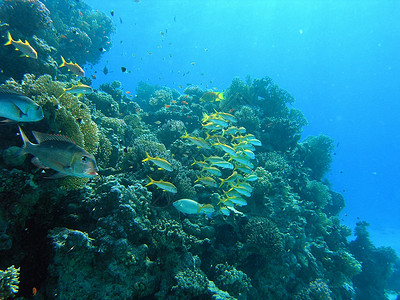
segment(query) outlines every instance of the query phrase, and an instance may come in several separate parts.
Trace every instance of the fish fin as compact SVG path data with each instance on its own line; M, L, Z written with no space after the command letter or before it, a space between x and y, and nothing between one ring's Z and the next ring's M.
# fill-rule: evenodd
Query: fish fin
M67 175L59 172L57 173L56 173L53 175L46 177L43 178L47 179L56 179L63 178L67 176L69 175Z
M0 125L9 125L13 124L18 123L17 121L9 119L5 119L0 121Z
M149 161L151 158L147 151L145 152L146 154L146 158L142 160L142 162Z
M76 97L80 97L83 96L83 95L84 94L80 93L76 95L78 96Z
M59 67L60 68L65 66L66 64L66 62L64 58L63 59L63 55L62 57L61 55L62 63Z
M24 150L27 146L27 145L31 144L29 145L33 145L29 140L25 133L23 131L21 127L19 126L18 126L20 134L24 144L23 143L23 148Z
M47 141L55 141L66 142L70 143L75 144L75 143L71 138L61 135L48 134L35 131L32 131L32 133L38 142L41 143Z
M148 186L154 183L155 181L149 176L147 176L150 180L150 182L144 186Z
M40 162L42 161L40 161L37 157L33 157L31 161L33 165L34 164L37 168L44 169L51 169Z
M13 41L13 40L9 31L7 33L7 37L8 41L3 45L11 45Z

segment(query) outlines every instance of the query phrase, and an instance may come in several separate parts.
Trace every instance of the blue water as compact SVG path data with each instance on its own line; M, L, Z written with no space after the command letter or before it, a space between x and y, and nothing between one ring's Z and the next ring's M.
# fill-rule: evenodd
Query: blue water
M304 128L303 139L309 135L327 134L333 138L337 144L331 171L327 176L335 191L342 192L346 200L346 207L342 213L343 223L353 228L358 219L369 221L372 238L376 245L390 245L400 253L400 181L399 177L400 165L400 121L400 1L192 1L141 0L138 4L131 0L108 1L86 0L89 5L108 14L113 10L116 30L112 40L113 46L93 68L86 66L87 72L96 76L93 86L114 80L121 81L125 90L134 93L137 83L142 81L183 90L188 83L221 90L226 89L236 75L244 79L248 75L254 78L269 76L278 84L289 91L296 99L294 106L304 113L310 124ZM110 71L106 76L102 72L105 64ZM121 67L127 67L128 73L121 73Z

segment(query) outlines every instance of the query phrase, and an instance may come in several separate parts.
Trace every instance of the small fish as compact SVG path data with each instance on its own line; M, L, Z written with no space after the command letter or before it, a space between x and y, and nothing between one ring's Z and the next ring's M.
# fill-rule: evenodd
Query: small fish
M251 138L253 139L248 139L248 142L255 146L260 146L262 145L261 141L255 138Z
M114 11L112 9L110 12L111 16L114 16Z
M98 175L97 171L98 171L94 156L75 144L70 138L64 136L47 134L34 131L32 133L38 142L38 144L32 144L19 126L20 134L24 144L20 151L20 154L32 154L35 158L36 164L55 170L59 172L59 173L52 177L56 178L64 176L71 176L85 178L91 178Z
M201 96L200 101L209 102L215 101L219 101L224 100L223 93L219 92L206 92Z
M124 73L128 72L127 71L127 68L125 67L121 67L121 71Z
M142 162L149 161L153 162L154 164L163 169L167 171L172 171L172 165L166 160L162 158L156 157L151 157L146 151L146 158L142 160Z
M104 75L107 75L109 71L107 67L108 66L104 66L103 71Z
M258 179L257 175L253 174L251 174L245 177L245 181L249 181L250 182L255 181L259 180Z
M208 186L213 187L217 187L217 183L212 177L208 177L209 176L205 177L198 177L198 179L194 182L197 183L195 182L200 182L205 185Z
M236 152L231 146L221 143L219 141L211 146L215 146L219 148L231 156L237 156Z
M214 109L217 115L223 119L230 122L235 123L237 123L237 121L236 117L235 117L231 114L223 112L219 112Z
M221 182L220 186L218 187L220 187L225 183L230 183L234 181L238 178L238 173L235 171L233 171L233 173L225 179L220 178Z
M182 138L186 138L188 139L194 144L200 148L208 149L212 149L211 148L207 142L204 139L191 136L185 131L185 135L180 137Z
M148 177L150 180L150 182L144 186L148 186L153 184L160 188L164 191L167 191L173 193L177 193L177 189L172 183L165 181L161 180L157 181L154 180L148 176Z
M93 89L89 86L83 84L79 84L77 85L70 87L72 88L65 89L64 93L78 94L76 95L80 96L84 94L89 94L93 92Z
M13 40L11 35L9 31L7 34L8 41L3 45L14 45L16 50L18 50L22 52L23 54L23 56L30 57L35 59L39 58L38 57L36 50L31 46L27 40L24 42L23 43L20 39L17 41Z
M72 61L71 60L68 64L65 60L61 55L62 63L59 67L61 67L59 68L66 66L68 69L70 71L76 75L79 76L84 77L85 75L85 73L83 69L76 63L72 63Z
M102 52L106 52L106 49L102 47L98 49L100 50L98 51Z
M31 99L17 92L9 90L4 89L0 89L0 116L12 121L19 122L34 122L42 120L44 116L43 113L42 108Z
M183 213L188 214L197 214L202 213L207 214L211 214L215 211L214 207L210 204L203 204L203 205L194 200L190 199L181 199L174 202L173 205L177 210Z
M221 176L222 174L220 170L218 168L214 167L210 167L206 166L208 167L203 167L201 171L201 172L205 171L213 175L217 176Z

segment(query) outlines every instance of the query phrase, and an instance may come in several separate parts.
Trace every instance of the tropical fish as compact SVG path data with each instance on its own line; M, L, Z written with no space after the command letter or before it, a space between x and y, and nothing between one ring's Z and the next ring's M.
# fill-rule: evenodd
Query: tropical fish
M245 154L248 158L252 159L255 159L255 155L251 150L247 149L244 149L237 154L241 155L242 153Z
M41 107L29 98L17 92L5 89L0 89L0 116L16 122L32 122L39 121L43 119L43 112Z
M210 166L212 167L203 167L201 171L205 171L213 175L217 176L221 176L222 174L220 170L218 168L214 167Z
M194 163L191 164L191 166L195 165L196 164L201 167L204 168L204 167L208 167L209 165L207 162L203 161L198 161L195 159L194 158Z
M35 59L39 58L38 57L36 50L31 46L27 40L24 42L23 43L20 39L17 41L13 40L11 35L9 31L7 34L8 41L3 45L14 45L16 49L17 50L21 51L23 54L23 56L30 57Z
M242 172L247 174L251 174L252 172L252 168L248 166L244 165L237 165L235 168L235 170L238 170Z
M227 169L233 169L234 167L235 166L231 163L226 161L220 161L218 162L219 161L211 163L211 166L215 166Z
M248 142L255 146L260 146L262 145L261 141L255 138L251 138L253 139L248 139Z
M166 160L162 158L156 157L151 157L146 151L146 158L142 160L142 162L149 161L153 162L156 165L162 169L166 170L167 171L172 171L172 165Z
M215 101L219 101L224 100L223 93L219 92L206 92L201 96L200 101L210 102Z
M212 122L207 122L206 124L202 124L203 128L209 130L223 129L223 126L216 124Z
M72 86L71 88L65 89L64 93L66 93L77 94L78 96L79 97L83 95L84 94L89 94L93 92L93 90L90 86L82 84L77 84L79 85Z
M229 124L228 122L221 118L216 118L212 117L208 119L208 124L211 123L216 124L214 125L219 125L225 128L226 126L227 128ZM220 128L219 126L218 128Z
M216 143L211 145L214 146L218 147L222 150L228 154L232 156L237 156L236 152L231 146L221 143L219 141Z
M220 187L225 183L229 183L235 181L238 177L238 173L235 171L233 171L233 173L225 179L221 179L220 177L221 182L220 186L218 187Z
M230 126L232 127L228 127L228 128L223 130L223 136L226 132L226 134L233 135L237 133L238 128L234 126Z
M211 148L207 142L204 139L191 136L185 131L185 135L180 138L185 138L189 139L192 143L201 148L207 149L211 149Z
M75 144L70 138L64 136L58 135L47 134L34 131L32 133L38 142L38 144L32 144L19 126L20 134L24 144L20 151L20 154L31 154L35 157L33 161L37 166L39 166L52 169L59 172L53 178L68 176L90 178L98 175L97 171L98 171L94 156Z
M154 180L148 176L148 177L150 180L150 182L144 186L148 186L153 184L160 188L164 191L167 191L173 193L177 193L177 189L172 183L165 181L161 180L157 181Z
M251 196L251 192L247 190L248 189L242 186L240 186L236 185L231 188L232 189L233 189L238 192L238 193L247 197L250 197Z
M246 181L252 182L253 181L257 181L258 179L258 178L255 174L251 174L247 176L243 179Z
M205 185L208 186L213 187L217 187L217 182L211 177L198 177L198 179L194 182L200 182Z
M207 214L211 214L215 211L214 207L210 204L201 204L194 200L188 199L181 199L174 202L173 205L177 210L183 213L188 214L197 214L202 213Z
M227 121L234 123L238 122L237 121L236 117L235 117L231 114L223 112L219 112L214 109L217 115Z
M79 76L84 77L85 75L85 73L83 69L76 63L72 63L72 61L71 60L68 64L65 60L61 55L62 63L59 67L61 67L59 68L66 66L68 69L70 71L76 75Z

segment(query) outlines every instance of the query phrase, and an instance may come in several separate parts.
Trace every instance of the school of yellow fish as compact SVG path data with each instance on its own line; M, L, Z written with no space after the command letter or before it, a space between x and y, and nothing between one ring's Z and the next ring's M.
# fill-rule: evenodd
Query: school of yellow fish
M195 160L192 164L200 169L200 174L193 184L200 184L211 189L216 190L219 200L215 207L210 204L201 204L194 200L190 199L181 199L174 202L174 207L181 212L187 214L196 214L203 213L210 214L218 212L228 217L232 211L237 214L243 214L235 208L247 205L246 197L250 197L253 189L250 183L257 180L257 176L253 172L253 165L251 160L255 159L255 146L261 146L261 141L257 139L253 134L246 134L246 128L235 126L237 119L232 114L216 111L211 114L203 114L202 123L203 132L205 133L205 138L190 135L186 132L181 138L188 140L199 148L204 149L205 153L210 153L214 154L207 156L203 155L203 160ZM149 156L146 152L146 157L143 162L150 161L161 169L168 171L172 171L172 167L170 163L162 158ZM161 180L157 182L149 177L150 181L146 186L154 184L163 190L172 193L177 193L177 189L172 183ZM225 178L221 175L229 173Z

